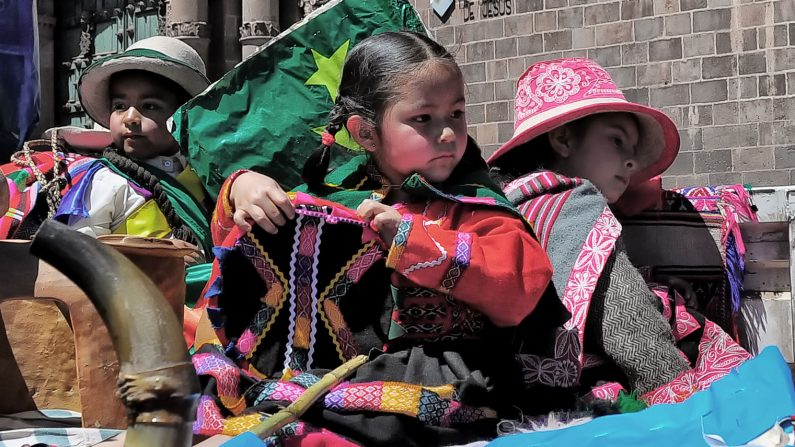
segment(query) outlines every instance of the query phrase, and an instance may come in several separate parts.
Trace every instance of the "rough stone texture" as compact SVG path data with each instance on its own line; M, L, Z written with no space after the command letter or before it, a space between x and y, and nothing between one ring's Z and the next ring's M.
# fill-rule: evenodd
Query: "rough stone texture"
M484 82L486 79L486 74L485 63L475 63L473 64L465 64L460 66L462 72L465 79L466 79L470 82Z
M707 81L691 84L691 99L693 103L713 103L726 100L728 96L727 83L725 80L716 80L712 81Z
M774 157L775 168L780 169L795 168L795 145L790 147L785 147L775 148Z
M572 30L572 43L574 48L588 48L593 46L595 42L595 34L593 28L583 28Z
M712 33L705 33L701 34L689 35L687 39L687 44L684 45L683 52L685 57L701 56L710 55L715 53L715 35Z
M690 174L694 172L694 152L684 152L680 153L676 160L668 170L668 173L673 175L680 174Z
M595 34L596 44L600 46L618 44L630 41L632 40L632 24L629 22L617 22L603 25L600 25L595 28Z
M739 74L742 75L760 73L766 73L766 57L764 52L756 52L754 53L745 53L739 55Z
M795 3L791 0L524 0L513 0L513 14L490 19L479 16L464 24L462 11L458 8L444 25L430 12L430 0L412 0L436 37L457 53L468 78L468 120L485 153L492 150L512 135L513 99L516 80L531 63L552 58L587 56L606 66L629 100L662 108L680 128L681 155L664 176L665 186L682 186L695 184L749 182L757 186L795 184Z
M639 66L637 70L637 81L638 85L643 86L670 85L672 79L671 72L671 62L664 62L662 63L643 65Z
M758 90L759 96L781 96L786 95L786 76L783 74L778 74L774 75L758 76ZM795 116L794 114L789 116Z
M695 153L695 173L705 173L724 172L730 170L732 166L731 150L715 150L711 151L699 152Z
M742 31L742 51L746 52L756 50L758 47L758 32L756 28L750 28Z
M588 56L596 61L605 67L611 67L621 65L621 51L620 46L614 46L610 47L602 47L588 50Z
M635 39L638 41L648 40L663 36L664 22L662 18L651 18L644 20L638 20L634 22L635 32Z
M535 31L540 32L556 30L557 28L557 13L554 11L549 11L536 14L534 18Z
M721 32L716 34L715 38L716 42L716 54L728 54L733 52L733 47L732 34L728 32Z
M747 77L739 78L739 98L742 99L753 98L759 96L758 83L757 79L751 76Z
M620 2L611 2L609 3L602 3L586 7L584 12L585 16L585 25L593 25L616 21L620 18Z
M580 7L571 7L558 10L557 12L558 24L560 28L580 28L583 26L584 14L583 15L584 8Z
M693 31L696 32L723 30L731 28L731 9L717 9L713 10L697 11L693 13Z
M690 95L689 86L685 84L672 86L658 88L651 90L651 98L650 102L652 106L661 107L675 105L690 104Z
M648 44L644 42L640 43L635 43L624 45L622 45L622 64L632 66L632 65L645 64L648 60Z
M621 20L628 20L651 16L654 14L654 2L651 0L630 0L626 1L622 1L621 8Z
M466 45L466 62L476 62L494 59L494 42L491 41L487 42L478 42Z
M680 0L681 10L685 11L688 10L707 8L707 0Z
M737 124L739 115L738 108L739 110L738 102L727 102L713 105L713 115L714 125L731 124Z
M517 55L534 54L538 53L543 52L543 35L532 35L530 36L523 36L517 38L518 51Z
M53 302L13 301L3 303L1 307L9 341L18 364L32 398L38 408L54 409L59 408L77 411L81 410L75 361L73 334L66 320ZM41 327L46 327L47 331L42 331Z
M649 43L649 60L652 61L673 60L682 58L682 39L677 37L677 38L654 41Z
M548 52L572 49L572 35L571 30L564 30L555 32L547 33L543 34L544 47L544 51Z
M665 17L665 33L669 36L682 35L691 33L692 28L691 25L691 15L687 12L682 14L678 14Z
M769 170L774 168L774 163L775 159L774 152L774 148L770 147L756 147L750 148L737 149L732 151L733 167L741 171Z
M673 82L681 83L700 80L701 74L701 59L696 58L674 62L672 66L673 70Z

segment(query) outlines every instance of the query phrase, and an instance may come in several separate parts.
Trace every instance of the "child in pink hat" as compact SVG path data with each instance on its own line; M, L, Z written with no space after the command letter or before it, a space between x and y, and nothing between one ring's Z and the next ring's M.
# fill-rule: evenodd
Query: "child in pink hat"
M675 124L660 110L627 101L605 70L592 60L574 58L540 62L530 66L518 81L515 103L515 131L513 137L487 160L506 179L505 194L532 224L554 267L553 284L573 317L558 330L553 357L544 358L526 353L521 356L527 382L563 388L586 385L589 365L607 362L619 367L618 382L639 393L647 403L677 402L702 389L750 356L716 325L686 306L680 295L673 300L657 298L627 256L621 238L621 227L610 208L628 189L662 173L673 161L679 150L679 137ZM594 397L615 398L621 386L615 382L592 389ZM677 348L678 341L696 339L698 347L689 357Z

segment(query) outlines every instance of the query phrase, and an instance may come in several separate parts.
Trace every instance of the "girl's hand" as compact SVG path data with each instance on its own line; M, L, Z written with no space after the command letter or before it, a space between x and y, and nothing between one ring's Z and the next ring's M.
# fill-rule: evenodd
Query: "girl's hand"
M295 217L295 211L291 201L279 184L270 177L253 172L246 172L235 179L230 190L230 201L234 210L233 219L237 226L244 231L250 231L252 221L269 233L276 234L279 227Z
M362 202L357 209L357 214L371 224L379 234L387 246L391 246L393 240L397 232L398 227L402 217L400 213L395 208L373 200L367 199Z

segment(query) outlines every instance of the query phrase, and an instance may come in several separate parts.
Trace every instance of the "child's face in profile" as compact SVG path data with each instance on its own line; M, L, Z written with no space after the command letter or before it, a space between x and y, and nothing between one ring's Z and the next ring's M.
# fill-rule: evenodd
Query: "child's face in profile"
M110 86L111 108L110 129L114 144L128 156L137 159L146 159L161 155L172 155L178 151L178 145L167 129L166 122L181 104L177 93L167 88L157 75L145 72L136 71L127 73L121 73L114 76Z
M397 100L387 110L383 117L373 156L380 171L394 184L400 184L413 173L418 173L431 182L436 183L446 181L463 156L467 142L467 127L465 115L464 83L459 73L452 68L444 65L429 68L413 81L405 84L401 89Z
M610 203L617 201L627 189L632 175L640 168L637 157L639 133L636 121L633 116L627 113L607 113L591 117L582 136L574 144L568 157L560 161L567 174L588 179L600 190Z

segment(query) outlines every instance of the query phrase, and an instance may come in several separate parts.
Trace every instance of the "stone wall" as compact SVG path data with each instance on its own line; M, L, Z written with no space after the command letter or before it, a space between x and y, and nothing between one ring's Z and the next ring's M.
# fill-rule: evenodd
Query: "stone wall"
M695 184L744 183L760 186L795 184L795 0L752 1L746 0L456 0L447 21L443 23L430 7L430 0L412 0L434 37L452 51L463 68L468 86L468 117L471 133L489 154L512 134L514 83L528 65L537 60L580 56L591 57L607 68L628 99L664 109L679 126L682 139L681 154L665 175L665 186L683 186Z

